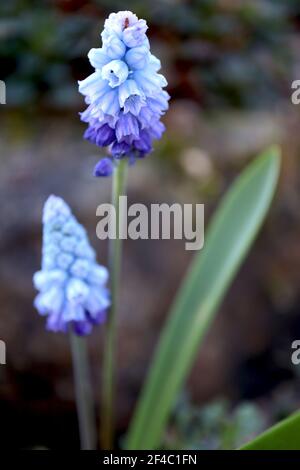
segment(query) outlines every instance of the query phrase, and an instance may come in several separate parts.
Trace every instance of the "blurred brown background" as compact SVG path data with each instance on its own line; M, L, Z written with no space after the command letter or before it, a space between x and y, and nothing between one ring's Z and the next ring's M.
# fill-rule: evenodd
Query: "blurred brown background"
M91 172L102 151L81 139L85 127L79 120L78 114L85 106L77 90L77 81L92 72L86 56L90 47L100 47L100 35L105 17L111 12L126 8L147 20L152 50L161 59L172 99L166 119L167 131L150 157L130 169L129 200L136 202L200 202L206 204L206 221L234 177L256 153L272 143L282 144L284 159L279 190L266 224L224 303L198 357L166 438L166 445L220 447L224 419L232 423L232 414L246 401L253 407L242 423L252 419L262 427L273 422L299 406L299 369L291 364L291 342L300 338L299 296L300 278L300 173L300 107L290 104L291 82L300 78L300 7L296 1L188 0L135 1L77 0L46 1L12 0L0 5L0 79L5 80L7 88L7 104L0 107L0 217L0 338L7 344L7 366L0 366L1 446L16 448L37 446L70 448L78 445L72 381L71 361L67 338L44 331L44 321L33 308L32 275L40 266L42 205L50 192L61 196L70 204L79 220L86 225L101 262L106 263L107 244L96 239L96 206L110 199L110 179L95 180ZM118 344L118 432L121 437L126 428L170 305L193 253L185 251L183 241L148 241L125 242ZM89 339L95 395L99 396L102 332L99 328ZM199 406L211 402L220 408L208 407L210 439L189 432Z

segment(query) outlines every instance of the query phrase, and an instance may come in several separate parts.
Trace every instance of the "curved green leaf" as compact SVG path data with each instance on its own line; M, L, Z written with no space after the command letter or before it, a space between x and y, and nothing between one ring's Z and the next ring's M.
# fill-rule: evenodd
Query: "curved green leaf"
M298 412L270 428L250 442L242 446L239 450L300 450L300 412Z
M178 392L189 372L202 340L215 315L216 311L236 273L250 248L268 210L277 182L280 163L280 150L276 147L271 147L247 167L234 183L223 199L209 227L203 250L197 254L178 294L163 332L145 385L129 430L127 442L127 449L154 449L158 447Z

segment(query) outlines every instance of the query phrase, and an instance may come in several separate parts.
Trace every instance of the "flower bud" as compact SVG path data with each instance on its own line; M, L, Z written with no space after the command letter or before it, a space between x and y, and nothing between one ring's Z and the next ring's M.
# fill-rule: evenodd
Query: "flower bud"
M94 176L98 177L105 176L110 176L113 172L113 163L111 159L107 157L108 158L104 158L97 163L94 169Z
M134 25L124 29L123 34L123 40L127 47L133 47L140 46L143 42L144 41L146 36L145 34L148 28L145 20L141 19L134 24Z
M149 50L144 46L138 46L140 47L136 47L129 49L125 56L125 60L129 68L133 70L143 69L147 64L149 59L149 54L150 56Z
M124 56L126 51L126 47L124 43L118 36L114 35L110 35L105 38L104 43L104 50L107 55L112 59L120 59Z

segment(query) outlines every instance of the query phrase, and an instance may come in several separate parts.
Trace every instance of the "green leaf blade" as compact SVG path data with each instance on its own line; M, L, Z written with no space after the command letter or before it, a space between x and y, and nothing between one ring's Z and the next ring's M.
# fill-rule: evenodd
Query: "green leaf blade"
M271 202L278 178L280 163L280 150L276 147L272 147L251 163L228 191L210 225L207 234L203 250L197 254L176 298L160 340L150 371L128 433L127 449L155 449L159 444L177 394L190 369L202 339L207 331L224 296L238 269L245 257L263 221Z
M275 425L264 432L248 443L242 446L239 450L300 450L300 412L298 412L291 415L291 416Z

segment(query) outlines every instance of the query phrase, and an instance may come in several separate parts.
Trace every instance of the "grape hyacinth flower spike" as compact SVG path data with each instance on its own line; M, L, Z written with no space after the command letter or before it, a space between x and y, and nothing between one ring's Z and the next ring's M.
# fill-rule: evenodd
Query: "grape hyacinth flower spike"
M40 292L35 299L34 304L40 314L47 316L47 330L66 332L71 329L78 335L85 335L90 333L94 325L105 322L106 311L110 304L109 293L106 285L108 278L108 269L96 263L96 253L90 245L85 229L80 225L71 212L70 208L61 198L51 195L46 201L43 212L43 234L42 269L34 274L33 280L35 288Z
M83 137L100 147L109 146L110 157L106 157L97 164L94 171L95 176L110 176L118 160L127 157L131 164L137 158L143 157L152 151L152 140L161 138L165 128L161 121L161 117L168 108L169 94L162 89L168 84L165 77L157 72L161 69L160 61L151 53L149 41L146 34L148 28L145 20L138 19L136 15L129 11L121 11L117 13L112 13L105 22L102 34L102 48L91 48L88 55L91 65L95 68L95 72L85 79L79 82L79 90L85 97L87 108L81 115L81 119L89 125Z
M70 208L61 198L51 195L45 203L43 213L43 232L42 269L33 275L34 285L39 292L35 299L34 304L40 314L47 317L47 329L56 332L69 333L74 373L75 391L81 446L82 450L92 450L96 448L96 423L91 385L87 346L84 336L90 333L94 325L105 322L106 316L106 311L110 304L110 296L106 285L108 278L108 272L106 268L96 263L96 253L90 245L86 232L73 215Z

